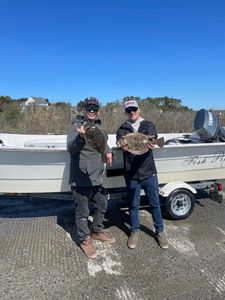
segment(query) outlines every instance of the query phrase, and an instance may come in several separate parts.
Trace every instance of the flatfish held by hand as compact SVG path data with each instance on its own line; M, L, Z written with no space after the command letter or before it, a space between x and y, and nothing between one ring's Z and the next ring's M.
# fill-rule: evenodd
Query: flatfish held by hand
M117 146L120 148L125 148L125 150L132 153L132 154L139 155L143 154L149 151L149 149L148 145L151 144L155 144L159 146L160 148L163 147L164 143L164 138L162 137L158 139L154 139L154 137L137 132L135 133L129 133L117 142Z
M89 123L87 122L84 126L86 132L85 135L85 139L86 143L92 147L94 149L101 154L103 163L104 162L107 162L107 157L105 153L105 151L107 144L107 136L99 126L95 124Z

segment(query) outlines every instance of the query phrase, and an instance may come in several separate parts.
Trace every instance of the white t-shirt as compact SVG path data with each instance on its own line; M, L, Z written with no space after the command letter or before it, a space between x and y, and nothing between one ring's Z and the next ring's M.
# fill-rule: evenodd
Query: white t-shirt
M139 127L141 122L141 121L145 120L141 117L140 117L134 122L127 121L129 122L127 123L131 123L129 124L133 127L134 131L134 132L138 132Z

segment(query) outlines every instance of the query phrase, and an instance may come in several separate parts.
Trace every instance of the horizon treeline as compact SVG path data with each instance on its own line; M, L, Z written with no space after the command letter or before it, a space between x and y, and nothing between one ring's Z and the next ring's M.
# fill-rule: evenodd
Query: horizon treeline
M22 105L28 98L13 99L8 96L0 96L0 132L9 133L40 134L66 134L72 117L75 114L79 114L82 108L83 101L79 101L74 107L71 103L62 101L52 103L51 104L47 98L44 99L48 102L48 107L43 107L36 104L26 106ZM146 119L153 121L155 124L158 132L162 133L183 132L190 132L194 131L193 125L196 112L192 109L182 105L182 101L180 99L172 98L166 96L162 97L148 97L143 99L136 96L127 96L122 99L109 102L101 105L101 111L100 118L102 121L103 128L109 133L115 133L119 126L125 119L123 103L128 100L135 99L138 103L141 110L141 116ZM221 117L224 124L223 116L223 114Z

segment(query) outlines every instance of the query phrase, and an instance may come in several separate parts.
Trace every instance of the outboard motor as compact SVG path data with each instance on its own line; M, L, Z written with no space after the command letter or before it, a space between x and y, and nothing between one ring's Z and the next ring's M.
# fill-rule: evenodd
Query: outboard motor
M225 130L221 127L219 123L219 119L218 115L216 115L204 109L201 109L201 110L197 112L194 123L194 127L196 131L200 137L202 141L209 142L210 142L219 138L223 141L225 141Z

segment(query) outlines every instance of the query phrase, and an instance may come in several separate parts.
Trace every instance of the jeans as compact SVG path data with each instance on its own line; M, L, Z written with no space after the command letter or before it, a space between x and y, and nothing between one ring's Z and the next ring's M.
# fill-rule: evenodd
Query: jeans
M86 187L72 187L72 191L75 203L75 220L77 233L79 242L81 242L90 236L90 230L88 224L88 219L90 211L90 202L92 203L93 213L93 224L92 224L94 232L99 232L103 230L103 224L104 216L106 212L107 208L107 201L106 194L104 190L101 186L88 186Z
M139 215L140 195L141 189L144 189L150 208L150 212L151 212L156 233L161 233L164 229L162 216L160 204L159 199L159 195L158 180L157 175L154 175L142 181L131 179L126 179L126 183L129 201L129 214L131 226L131 232L136 232L140 229Z

